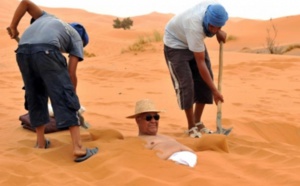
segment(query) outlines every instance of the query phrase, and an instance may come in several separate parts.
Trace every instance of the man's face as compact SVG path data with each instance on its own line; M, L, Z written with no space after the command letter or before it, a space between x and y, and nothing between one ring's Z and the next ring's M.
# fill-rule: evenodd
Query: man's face
M143 113L137 116L136 120L139 128L139 134L142 135L156 135L158 130L159 118L161 117L156 113L158 112L146 112L148 113Z
M215 35L221 28L222 27L216 27L210 24L208 24L208 28L211 33Z

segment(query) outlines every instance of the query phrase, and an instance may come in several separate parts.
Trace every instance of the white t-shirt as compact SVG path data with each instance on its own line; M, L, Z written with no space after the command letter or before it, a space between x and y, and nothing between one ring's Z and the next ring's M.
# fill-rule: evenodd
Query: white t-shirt
M164 39L164 44L171 48L180 49L188 49L194 52L202 52L205 50L204 39L206 36L203 30L203 25L202 27L203 20L206 10L209 5L219 3L215 0L206 0L201 2L193 7L181 13L174 16L167 24L165 28Z

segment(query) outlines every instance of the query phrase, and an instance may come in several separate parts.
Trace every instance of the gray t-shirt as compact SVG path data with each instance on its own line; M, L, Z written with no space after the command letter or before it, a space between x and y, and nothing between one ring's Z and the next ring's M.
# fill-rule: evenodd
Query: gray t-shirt
M54 16L44 12L44 14L36 20L33 24L29 26L23 34L20 40L19 45L28 44L48 44L53 45L59 48L61 52L70 54L78 57L81 62L83 59L83 45L81 37L78 33L73 27L59 19Z
M203 52L205 49L204 40L206 36L204 32L202 24L205 13L208 6L212 4L216 4L218 2L214 0L207 0L201 2L193 7L181 13L176 15L168 22L166 26L163 40L165 45L172 48L179 49L188 49L194 52Z

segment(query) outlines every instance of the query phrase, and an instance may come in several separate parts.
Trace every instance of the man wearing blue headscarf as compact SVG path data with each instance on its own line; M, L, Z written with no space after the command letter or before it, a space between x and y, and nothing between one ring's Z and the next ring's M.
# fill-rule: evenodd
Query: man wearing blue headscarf
M177 98L180 109L185 110L185 114L188 122L188 133L190 137L199 138L204 133L213 133L212 131L205 127L201 119L205 104L212 104L214 99L217 104L219 101L224 102L223 97L216 87L213 82L213 74L211 68L210 60L204 41L205 37L212 37L216 35L218 42L226 42L226 33L220 29L225 25L225 24L228 19L228 14L222 5L213 0L206 0L208 1L203 1L191 8L173 17L167 24L165 28L164 41L164 53L166 62L168 66Z
M85 148L82 144L80 137L80 124L78 112L80 105L76 90L77 81L76 72L78 62L83 60L83 47L87 45L89 40L88 36L83 26L77 23L68 24L57 18L43 11L36 5L32 2L28 0L22 0L16 10L13 17L9 28L11 32L9 33L12 39L18 38L19 33L17 28L22 17L28 12L32 18L32 23L25 31L20 39L16 54L18 65L24 81L30 120L31 124L35 129L37 135L36 148L48 148L50 145L50 141L44 137L45 125L49 122L48 101L49 96L53 109L57 127L59 129L69 128L73 146L73 153L76 157L74 162L82 162L98 152L98 148ZM69 54L68 64L61 52Z

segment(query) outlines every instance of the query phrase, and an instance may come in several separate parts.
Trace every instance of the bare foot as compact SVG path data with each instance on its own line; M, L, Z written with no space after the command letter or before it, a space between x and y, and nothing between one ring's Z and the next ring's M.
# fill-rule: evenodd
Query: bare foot
M94 155L97 154L98 150L98 148L96 147L94 148L86 148L86 152L85 154L81 156L77 156L74 160L76 162L80 162L84 161L88 159Z
M86 148L82 148L80 149L74 150L73 154L75 155L73 156L84 156L86 153Z

